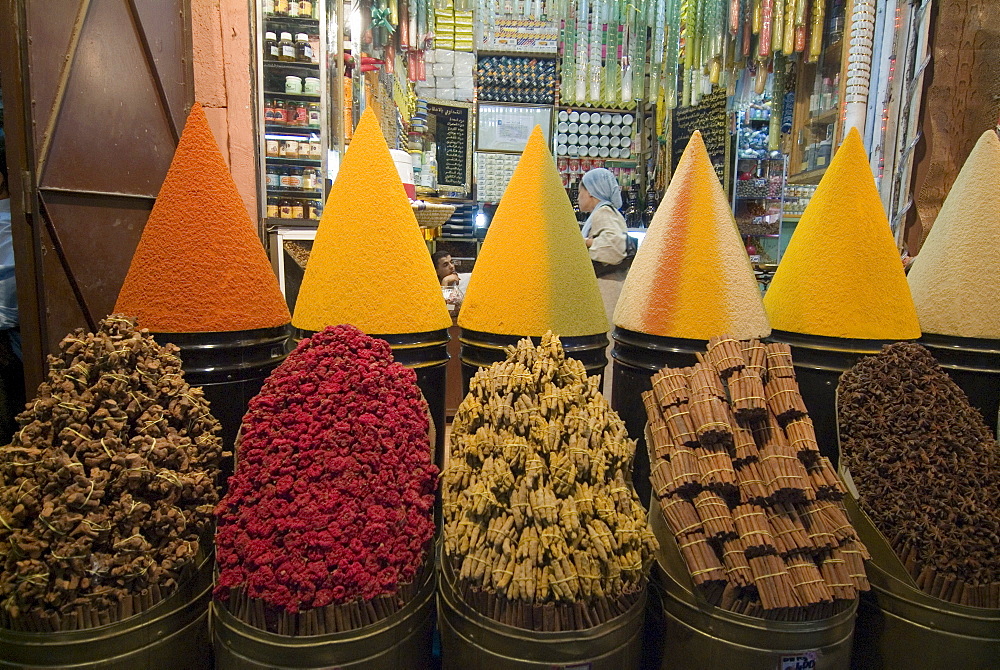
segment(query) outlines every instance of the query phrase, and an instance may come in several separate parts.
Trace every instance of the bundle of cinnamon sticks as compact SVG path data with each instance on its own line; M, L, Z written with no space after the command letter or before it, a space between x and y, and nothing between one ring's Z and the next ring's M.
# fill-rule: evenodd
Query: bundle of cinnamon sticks
M713 604L735 612L776 620L799 621L827 617L848 606L860 591L869 589L862 562L869 557L848 519L841 500L845 492L829 460L819 455L815 434L797 386L789 347L723 337L711 340L696 366L661 370L652 378L652 390L642 396L650 423L651 480L655 497L699 592Z
M296 612L288 612L284 608L270 605L263 600L249 596L243 586L231 589L228 601L216 601L216 606L223 606L235 617L255 628L286 636L307 636L324 635L347 632L369 626L389 617L401 610L416 597L428 579L428 572L433 567L426 565L411 583L400 585L395 594L378 596L367 600L359 598L347 603L330 605Z

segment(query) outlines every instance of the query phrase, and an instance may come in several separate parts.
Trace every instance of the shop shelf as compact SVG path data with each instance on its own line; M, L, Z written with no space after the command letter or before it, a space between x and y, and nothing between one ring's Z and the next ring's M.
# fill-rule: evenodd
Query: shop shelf
M274 134L281 135L285 135L289 134L296 135L318 135L320 132L320 128L315 126L290 126L271 124L265 124L265 134L270 135Z
M282 91L270 91L264 90L263 95L268 96L272 96L280 98L298 100L303 99L320 101L321 96L318 94L296 93L286 93Z
M305 62L290 62L270 60L263 61L263 66L267 69L282 69L297 68L306 69L314 71L318 71L320 67L319 63Z
M276 164L291 165L321 166L322 162L321 159L303 158L296 158L267 156L266 159L268 162L272 162Z
M790 184L818 184L826 170L826 166L823 167L801 172L790 176L786 182Z
M324 196L322 191L309 191L289 189L267 189L267 195L270 196L286 197L298 199L320 199Z
M839 112L839 108L832 108L834 109L827 110L817 115L810 117L808 121L809 125L827 125L836 122Z
M318 27L319 23L319 19L308 17L269 16L264 16L264 21L267 23L280 23L288 25L311 26Z

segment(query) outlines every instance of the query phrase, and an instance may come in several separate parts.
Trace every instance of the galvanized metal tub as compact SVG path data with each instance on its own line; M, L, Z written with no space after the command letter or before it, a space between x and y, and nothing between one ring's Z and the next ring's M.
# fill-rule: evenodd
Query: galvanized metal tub
M198 568L192 578L181 584L178 591L142 613L110 625L76 631L47 633L24 633L0 629L0 668L42 669L71 668L78 670L178 670L210 670L212 666L212 648L208 625L214 558L210 555Z
M711 605L695 596L687 569L658 507L650 510L650 522L660 543L654 574L662 600L663 626L661 636L663 643L662 659L658 667L664 670L679 668L738 668L742 670L780 670L797 667L806 670L845 670L851 667L851 653L857 603L830 618L808 622L771 621L730 612Z
M245 624L216 603L212 603L213 634L216 670L282 670L316 668L337 668L355 670L378 670L404 668L418 670L432 668L432 633L434 618L434 571L428 569L425 581L416 597L398 612L375 624L351 632L313 636L294 637L270 633Z
M845 500L851 521L874 558L865 565L872 591L862 597L858 612L853 668L882 669L907 668L911 669L962 668L986 670L1000 667L1000 610L962 606L933 597L919 590L883 536L850 496Z
M577 668L591 670L638 670L642 656L642 637L646 598L645 592L625 614L612 621L586 630L566 632L537 632L508 626L483 616L464 602L455 589L450 572L442 564L438 597L438 625L441 637L443 670L571 670Z

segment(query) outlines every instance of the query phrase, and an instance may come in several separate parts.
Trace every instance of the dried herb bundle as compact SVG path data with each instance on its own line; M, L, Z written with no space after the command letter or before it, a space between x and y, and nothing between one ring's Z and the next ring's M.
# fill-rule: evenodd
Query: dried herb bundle
M710 341L707 355L693 368L665 369L653 376L653 391L643 395L650 426L651 479L659 507L674 536L695 585L710 602L730 610L753 616L785 620L808 620L830 616L868 586L862 563L867 554L849 523L840 500L845 493L828 460L819 456L811 421L805 416L787 346L718 338ZM671 417L692 415L698 440L692 444L689 435L672 429ZM781 401L765 400L763 389L780 391Z
M78 330L61 341L59 355L49 356L49 372L36 397L17 418L21 428L0 452L0 625L17 630L72 630L104 625L143 611L174 591L204 551L200 540L210 527L224 453L218 433L220 428L200 390L185 383L175 345L159 346L147 332L136 330L134 321L114 315L102 321L96 334Z
M625 612L642 592L656 543L630 481L634 442L628 438L624 424L598 391L598 377L587 378L583 364L566 356L558 338L548 333L536 349L527 338L507 350L507 360L477 372L455 418L451 438L451 460L443 475L444 554L457 573L458 587L466 601L487 616L518 627L540 630L567 630L589 628Z
M872 519L923 591L935 597L968 606L1000 608L1000 448L976 409L972 408L962 390L949 378L926 349L910 342L885 346L880 354L865 358L841 376L838 406L843 464L849 468L861 497L860 506Z

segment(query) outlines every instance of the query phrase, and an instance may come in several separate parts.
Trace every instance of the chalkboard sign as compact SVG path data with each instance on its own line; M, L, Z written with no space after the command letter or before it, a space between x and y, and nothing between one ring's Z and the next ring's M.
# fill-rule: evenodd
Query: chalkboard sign
M439 190L459 190L469 194L471 187L472 104L454 101L430 100L427 105L429 126L434 134L437 152L438 173L437 178Z
M673 111L671 140L672 158L672 165L675 169L694 131L700 131L710 158L724 189L728 190L728 172L727 149L730 141L726 108L727 98L725 88L704 97L698 105L680 108Z

